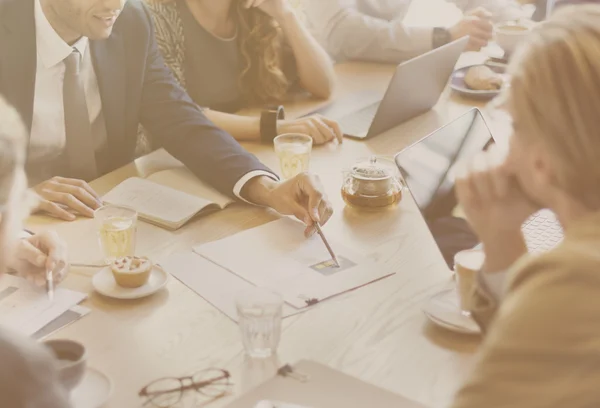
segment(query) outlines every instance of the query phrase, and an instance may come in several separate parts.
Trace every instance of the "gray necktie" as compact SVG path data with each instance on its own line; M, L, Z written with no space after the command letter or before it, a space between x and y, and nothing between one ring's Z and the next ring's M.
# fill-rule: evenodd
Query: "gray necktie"
M80 75L80 64L81 56L76 49L65 59L65 72L63 89L66 138L66 155L69 165L69 176L89 181L97 178L97 169L92 132L82 79Z

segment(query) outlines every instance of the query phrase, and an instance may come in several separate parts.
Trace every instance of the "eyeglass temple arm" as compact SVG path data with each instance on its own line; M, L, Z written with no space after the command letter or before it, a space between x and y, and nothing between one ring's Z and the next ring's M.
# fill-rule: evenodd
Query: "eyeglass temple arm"
M222 379L226 379L230 377L228 374L224 374L224 375L200 382L192 383L188 385L183 385L180 387L165 390L150 392L147 390L148 386L144 387L139 393L139 396L152 396L161 395L174 392L184 391L192 389L196 389L204 387ZM181 377L184 378L190 378L188 377Z

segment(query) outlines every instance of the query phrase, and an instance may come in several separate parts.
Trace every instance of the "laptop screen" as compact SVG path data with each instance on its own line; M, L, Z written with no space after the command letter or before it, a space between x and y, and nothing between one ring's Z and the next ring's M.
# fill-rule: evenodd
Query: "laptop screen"
M454 176L453 171L457 163L467 157L471 157L478 152L485 148L492 139L492 135L479 109L473 109L453 121L400 152L396 157L396 163L402 174L408 187L425 218L429 220L437 217L451 214L456 204L454 193Z

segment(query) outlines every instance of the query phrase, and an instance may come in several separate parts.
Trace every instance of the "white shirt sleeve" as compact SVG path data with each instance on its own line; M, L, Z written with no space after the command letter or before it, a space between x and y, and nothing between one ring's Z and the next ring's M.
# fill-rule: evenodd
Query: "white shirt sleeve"
M480 270L478 276L479 284L483 286L487 290L489 294L493 296L497 302L501 302L505 295L506 291L506 282L508 271L504 271L492 273L488 273L483 270Z
M306 0L305 4L307 20L313 34L335 60L357 59L381 62L397 63L409 59L432 49L432 39L433 27L410 27L405 25L399 15L394 16L390 19L379 18L361 12L358 6L358 0Z
M516 0L449 0L453 3L460 9L465 12L481 7L485 8L492 13L494 22L498 22L513 21L522 18L526 18L530 17L531 11L528 11L521 6Z
M274 174L266 171L260 170L256 170L245 174L234 186L234 193L236 197L245 202L251 204L255 204L248 201L241 196L241 192L246 183L255 177L264 176L268 177L276 181L280 180Z

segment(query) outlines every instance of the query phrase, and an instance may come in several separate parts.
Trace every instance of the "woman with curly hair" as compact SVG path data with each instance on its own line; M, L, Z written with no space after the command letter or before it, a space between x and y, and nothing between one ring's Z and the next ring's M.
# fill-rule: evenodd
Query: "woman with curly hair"
M272 116L272 123L265 123L270 117L264 114L261 127L261 119L232 114L242 108L251 105L267 106L280 104L294 89L300 88L319 98L327 98L331 95L334 82L333 66L329 57L307 31L287 0L146 0L155 24L157 41L166 63L197 104L206 108L205 114L217 125L227 131L239 140L257 140L270 141L279 133L304 133L310 135L316 144L343 139L338 123L316 115L295 120L277 120Z

